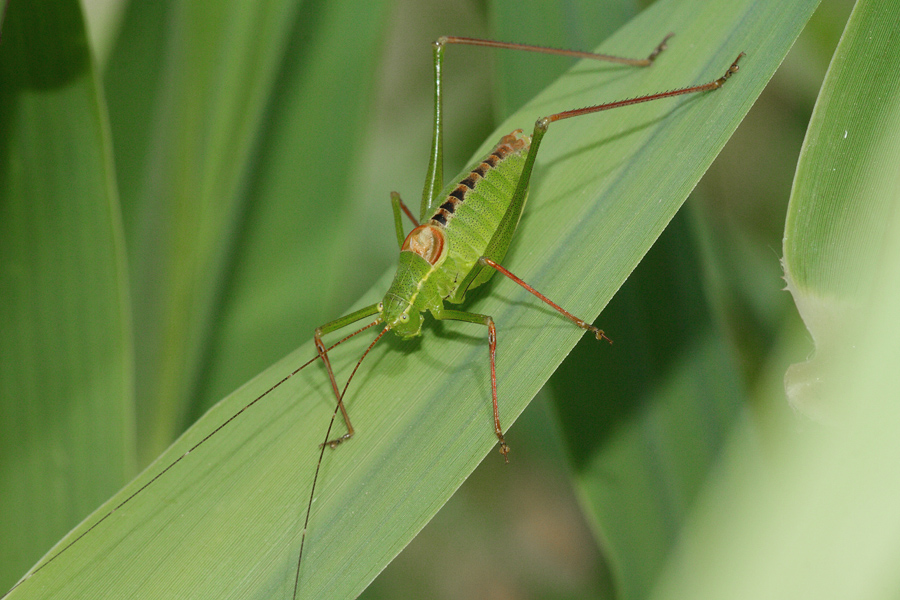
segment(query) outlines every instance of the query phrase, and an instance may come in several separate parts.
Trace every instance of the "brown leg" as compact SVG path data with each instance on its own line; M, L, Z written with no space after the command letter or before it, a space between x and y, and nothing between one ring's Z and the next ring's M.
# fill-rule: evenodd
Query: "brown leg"
M579 327L585 330L593 332L598 340L605 339L611 343L611 340L605 335L603 331L584 321L576 317L542 294L518 277L494 261L485 257L480 257L479 262L484 265L489 266L507 277L518 284L544 302L552 307Z

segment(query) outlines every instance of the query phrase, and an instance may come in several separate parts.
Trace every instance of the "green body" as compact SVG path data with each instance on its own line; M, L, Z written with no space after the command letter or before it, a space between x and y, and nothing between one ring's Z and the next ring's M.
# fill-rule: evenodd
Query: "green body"
M430 214L421 214L422 226L430 228L443 238L443 249L433 264L405 245L401 251L397 273L381 305L382 318L399 336L412 338L421 332L421 313L428 311L437 319L445 318L444 301L461 304L467 291L487 281L495 271L478 263L492 246L491 258L498 261L505 255L524 206L524 201L515 207L512 202L524 168L531 139L517 131L503 139L491 153L473 164L439 193L439 206ZM515 214L513 219L503 219L511 209ZM420 226L409 235L414 237ZM500 227L507 220L511 225ZM429 209L423 202L423 211Z

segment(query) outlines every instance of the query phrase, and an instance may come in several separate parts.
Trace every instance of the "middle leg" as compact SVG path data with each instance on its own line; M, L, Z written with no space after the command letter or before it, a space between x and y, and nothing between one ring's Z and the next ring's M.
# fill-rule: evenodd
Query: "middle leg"
M454 320L481 324L488 327L488 333L490 364L490 377L495 433L499 441L499 451L504 456L504 460L508 463L509 448L505 441L502 427L500 423L497 390L496 367L496 330L493 319L487 315L455 310L444 310L438 319L445 320Z

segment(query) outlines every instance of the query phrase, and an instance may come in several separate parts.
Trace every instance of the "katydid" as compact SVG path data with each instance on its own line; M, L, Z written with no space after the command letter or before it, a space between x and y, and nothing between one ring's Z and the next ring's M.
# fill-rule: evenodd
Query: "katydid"
M556 113L536 120L531 136L518 129L502 137L491 152L468 167L458 178L445 185L443 181L443 133L442 66L445 47L455 44L519 50L606 61L633 66L650 66L665 48L671 33L644 59L631 59L599 54L450 36L440 38L432 45L435 85L432 145L418 220L395 192L390 195L400 255L396 275L381 301L318 327L314 332L315 356L263 392L213 430L57 552L36 567L4 595L1 600L54 561L211 438L294 375L320 358L324 365L336 405L322 443L311 486L296 564L293 597L297 597L300 588L302 559L320 469L326 447L335 448L352 437L355 432L343 400L350 383L366 355L389 330L406 340L422 334L423 316L426 312L437 320L461 321L487 327L494 432L503 458L508 463L509 448L505 440L498 401L496 366L497 331L492 316L447 307L445 303L462 305L468 292L489 281L496 271L515 282L583 330L591 332L598 340L607 339L604 332L562 308L501 265L522 215L528 194L530 179L541 141L553 122L649 101L718 89L738 70L738 63L745 54L741 52L721 77L710 82L665 92ZM383 327L358 360L342 389L338 386L328 352L351 337L376 326ZM327 348L323 340L324 336L371 317L371 321ZM332 438L332 429L339 411L346 426L346 433ZM403 214L415 225L410 234L404 234Z

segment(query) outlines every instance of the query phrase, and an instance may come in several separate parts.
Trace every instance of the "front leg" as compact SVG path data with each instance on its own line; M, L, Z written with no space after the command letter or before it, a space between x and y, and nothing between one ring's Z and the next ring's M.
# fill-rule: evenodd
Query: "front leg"
M322 360L326 368L331 386L336 400L336 412L340 410L347 428L347 433L335 439L326 440L325 444L333 448L352 437L354 432L350 419L343 402L343 393L339 390L327 350L322 340L322 336L380 312L380 302L356 311L319 327L314 331L314 341L318 355ZM380 316L375 321L352 333L343 339L339 343L381 322ZM368 350L362 356L347 381L344 388L344 393L359 365L368 352ZM385 329L375 340L372 345L379 340L387 329ZM329 433L332 428L329 424Z

